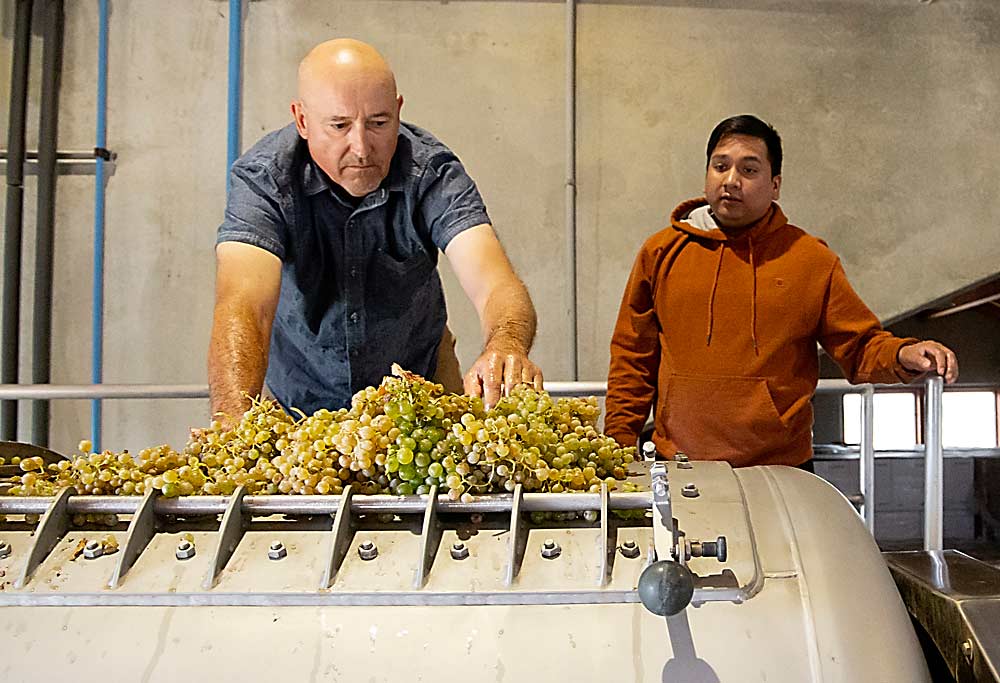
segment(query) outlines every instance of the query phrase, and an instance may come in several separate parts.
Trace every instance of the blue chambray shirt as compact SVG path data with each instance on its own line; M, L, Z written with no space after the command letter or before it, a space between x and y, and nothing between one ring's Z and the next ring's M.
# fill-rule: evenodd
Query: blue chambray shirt
M411 124L401 123L397 148L382 185L354 206L332 190L333 183L313 161L294 124L268 134L234 163L230 173L227 209L216 242L235 241L254 245L275 254L282 262L281 290L273 325L266 384L285 409L295 407L310 415L318 409L348 406L354 392L379 383L394 362L423 376L431 376L437 365L437 351L447 316L441 282L436 268L438 255L459 232L490 221L482 197L455 154L429 133Z

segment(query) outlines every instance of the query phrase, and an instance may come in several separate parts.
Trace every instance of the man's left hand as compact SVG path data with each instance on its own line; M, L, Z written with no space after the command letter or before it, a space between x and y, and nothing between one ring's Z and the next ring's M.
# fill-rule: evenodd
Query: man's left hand
M912 372L924 373L932 371L943 377L947 384L954 383L958 377L958 365L956 356L952 350L935 341L923 341L913 344L909 344L900 348L898 355L899 362L906 369Z
M487 349L476 361L464 377L464 388L467 395L482 396L487 408L494 407L502 394L506 395L515 386L522 383L530 384L540 391L543 387L543 376L540 368L530 361L525 353L516 351L502 351Z

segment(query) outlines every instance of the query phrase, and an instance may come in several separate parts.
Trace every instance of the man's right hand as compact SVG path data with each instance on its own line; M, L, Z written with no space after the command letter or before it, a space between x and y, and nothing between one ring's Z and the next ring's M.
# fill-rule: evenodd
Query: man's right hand
M464 389L467 394L482 397L487 408L495 406L501 396L508 394L513 387L523 383L530 384L540 391L543 387L543 377L541 369L531 361L525 352L511 349L505 350L487 349L472 366L464 378Z

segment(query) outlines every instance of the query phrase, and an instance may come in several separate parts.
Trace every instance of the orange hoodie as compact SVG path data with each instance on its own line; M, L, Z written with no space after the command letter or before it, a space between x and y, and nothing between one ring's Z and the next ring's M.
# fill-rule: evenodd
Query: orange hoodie
M634 445L655 399L655 442L659 453L669 456L680 450L693 459L725 460L736 466L771 464L797 465L812 457L812 399L818 378L817 342L832 356L852 383L909 381L918 376L901 367L896 357L900 347L918 340L897 338L888 333L851 288L838 257L821 241L789 223L778 205L738 237L728 237L710 220L705 199L693 199L678 206L671 215L671 226L650 237L639 252L626 287L611 344L605 431L623 445Z

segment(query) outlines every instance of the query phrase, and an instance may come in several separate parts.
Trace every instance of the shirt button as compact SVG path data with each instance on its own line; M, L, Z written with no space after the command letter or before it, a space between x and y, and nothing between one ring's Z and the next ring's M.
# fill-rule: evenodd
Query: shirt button
M350 275L352 278L356 278L358 274L358 270L357 267L351 267L350 271Z
M351 322L356 323L359 321L359 315L357 312L353 312L350 316L350 318Z

